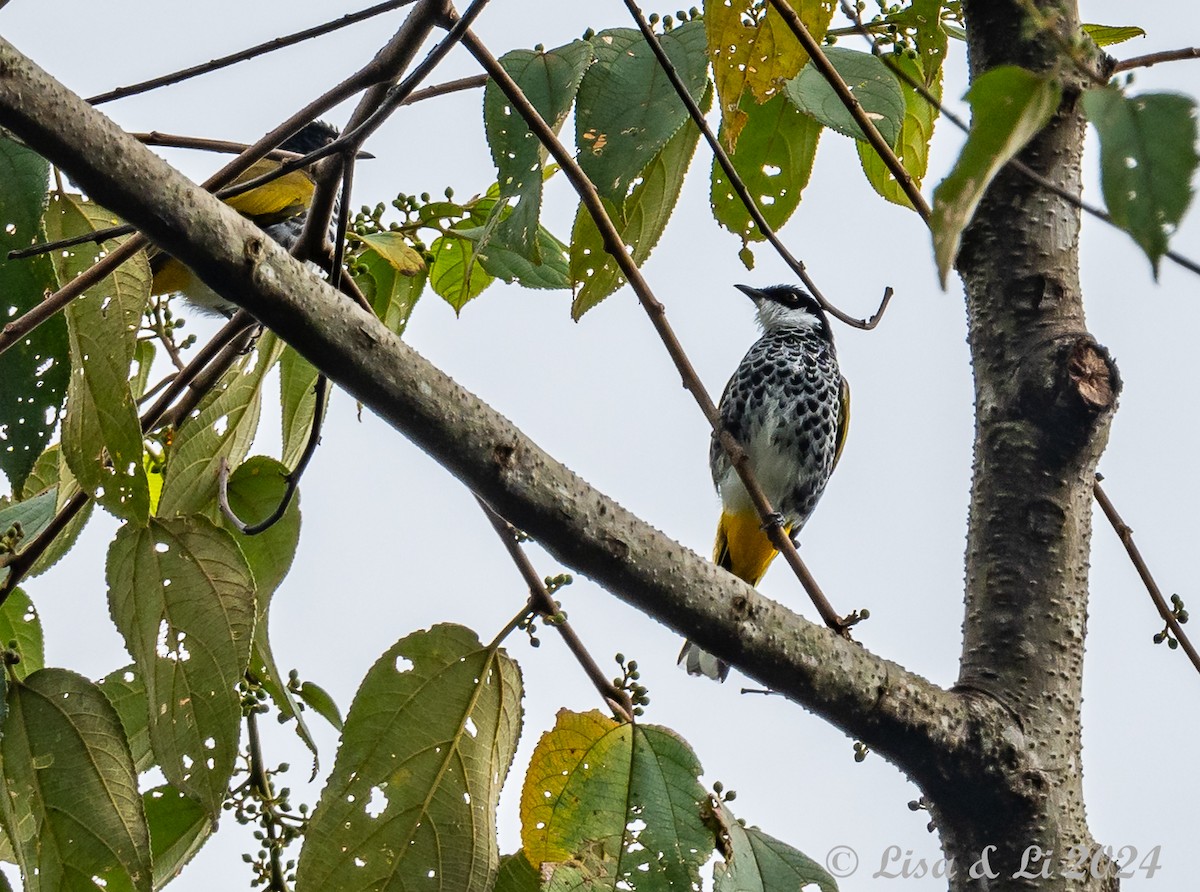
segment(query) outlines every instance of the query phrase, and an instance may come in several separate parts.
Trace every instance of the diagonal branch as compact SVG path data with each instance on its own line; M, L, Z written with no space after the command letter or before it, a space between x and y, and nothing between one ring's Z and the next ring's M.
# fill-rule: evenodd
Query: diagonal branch
M930 208L909 174L853 94L822 50L818 42L813 38L792 6L785 0L769 0L809 55L814 66L827 82L867 137L868 141L892 174L918 213L928 225L930 218Z
M705 119L703 112L690 94L657 36L634 0L625 0L625 5L634 19L679 98L687 109L690 117L701 132L734 191L743 204L748 214L776 252L829 313L844 323L862 330L872 330L878 325L890 301L892 290L888 288L875 314L867 320L857 319L845 313L826 299L808 274L805 265L794 256L768 222L737 171L731 159Z
M850 624L838 615L808 570L749 466L744 451L721 425L717 409L667 319L665 307L655 296L625 247L594 186L515 82L473 32L468 30L463 37L463 45L478 61L561 168L601 233L606 252L614 258L648 316L681 377L684 387L691 393L714 431L719 434L721 442L750 497L772 543L795 573L827 626L845 635Z
M376 318L334 291L243 218L158 158L0 39L0 111L12 131L67 172L101 203L152 234L156 243L196 271L218 294L244 307L327 373L332 380L408 436L512 522L530 533L557 559L596 579L620 598L737 664L762 684L799 702L891 758L918 780L936 789L969 782L980 795L1003 792L1005 781L992 768L1008 748L1009 719L992 701L946 690L798 616L672 540L583 481L526 437L517 427L417 354Z

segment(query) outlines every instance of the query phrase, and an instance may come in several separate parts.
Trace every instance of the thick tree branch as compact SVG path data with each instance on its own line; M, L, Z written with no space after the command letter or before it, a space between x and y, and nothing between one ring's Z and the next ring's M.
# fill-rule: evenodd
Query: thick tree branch
M378 320L316 278L253 225L158 158L0 39L0 112L13 132L73 177L96 200L147 232L154 242L195 270L218 294L238 303L295 347L346 390L408 436L511 521L534 536L554 557L590 576L630 604L735 663L761 683L810 708L895 761L929 790L969 785L981 799L1009 795L995 764L1013 760L1012 730L1006 716L988 699L947 691L793 613L672 540L587 484L541 449L511 423L413 351Z

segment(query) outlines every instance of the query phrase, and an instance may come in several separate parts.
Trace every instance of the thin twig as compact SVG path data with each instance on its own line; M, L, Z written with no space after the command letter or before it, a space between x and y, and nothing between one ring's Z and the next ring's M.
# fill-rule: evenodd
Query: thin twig
M486 85L487 79L486 75L473 75L431 86L414 92L400 104L405 106L441 96L472 89L481 88Z
M871 330L878 324L893 294L890 288L885 290L884 297L874 315L868 320L857 319L843 312L825 297L808 274L804 264L794 257L765 218L752 195L742 180L729 156L707 122L702 110L692 97L657 36L634 0L625 0L625 4L693 121L701 132L735 192L758 228L778 254L830 314L846 324L862 330Z
M1113 74L1137 68L1146 68L1160 63L1200 58L1200 47L1191 47L1176 50L1153 53L1117 61L1113 69Z
M830 62L817 41L812 37L798 15L787 0L769 0L809 55L813 65L830 86L863 132L870 144L901 187L917 212L928 225L930 217L930 208L908 172L879 132L874 123L866 114L852 92Z
M262 753L256 710L252 708L246 715L250 761L248 779L252 789L256 790L261 809L260 819L264 836L263 842L269 857L270 881L267 888L274 892L289 892L282 863L283 842L281 838L277 811L275 807L275 797Z
M220 458L218 468L218 482L217 501L222 514L243 534L249 536L257 535L269 529L284 516L298 489L299 483L320 442L325 399L328 392L329 380L324 374L319 374L315 386L315 412L305 447L294 469L284 474L285 490L276 507L269 516L253 524L246 523L235 513L228 500L228 485L230 470L225 457Z
M1131 528L1125 524L1101 485L1101 475L1097 474L1093 489L1094 497L1123 544L1131 561L1148 592L1158 612L1189 658L1196 670L1200 672L1200 656L1183 630L1181 624L1163 596L1133 539Z
M652 323L680 375L683 386L691 393L713 430L720 435L723 447L737 444L722 427L717 409L667 319L664 306L654 295L637 265L627 251L595 188L569 151L565 148L519 87L475 34L469 30L463 36L463 46L474 56L560 167L602 235L605 250L618 265ZM764 524L764 528L771 542L796 574L826 624L840 634L846 635L848 626L834 610L808 572L793 543L778 521L778 517L746 461L738 461L732 453L733 465Z
M475 498L497 533L529 589L529 607L546 618L554 618L559 612L559 608L551 596L518 540L518 530L481 499ZM596 662L567 621L563 619L550 623L557 631L609 707L621 721L634 722L633 705L627 692L615 686Z
M361 91L392 80L397 69L402 71L432 28L431 17L444 0L417 0L417 6L386 45L363 67L292 115L207 179L201 186L212 192L227 184L284 141L334 106ZM20 317L7 323L0 333L0 354L6 350L92 285L102 279L148 244L145 236L135 235L71 282Z
M326 23L268 41L215 60L93 96L87 100L93 106L135 95L212 72L267 53L290 46L314 37L323 35L414 2L414 0L390 0Z

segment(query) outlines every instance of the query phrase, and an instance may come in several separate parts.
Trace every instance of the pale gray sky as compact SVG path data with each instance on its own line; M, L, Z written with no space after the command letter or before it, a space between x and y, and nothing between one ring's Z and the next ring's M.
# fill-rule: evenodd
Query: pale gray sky
M962 615L963 550L972 428L971 387L960 285L939 291L927 232L915 215L878 200L864 181L850 140L825 132L811 185L783 235L828 296L856 315L872 312L886 284L897 290L889 316L874 334L836 328L842 367L854 387L854 414L845 455L802 540L806 560L839 610L869 607L873 617L857 631L865 646L944 685L956 678ZM524 599L520 580L467 490L395 432L338 393L321 448L304 482L301 552L273 604L273 638L280 663L329 688L345 711L362 676L380 653L408 632L448 619L469 625L487 640ZM530 436L599 488L694 550L708 554L719 507L707 473L707 428L628 288L573 324L567 294L494 286L456 318L448 306L428 293L417 307L407 336L411 345L518 423ZM855 764L850 739L788 701L741 694L737 672L724 687L686 676L674 666L679 637L581 578L561 595L579 633L606 667L617 650L638 660L653 700L645 720L674 728L692 744L712 781L737 789L736 814L822 860L834 845L855 848L862 865L843 890L867 889L888 845L932 861L941 854L924 814L907 810L918 790L878 755ZM1160 622L1116 538L1101 518L1096 528L1085 691L1084 764L1091 827L1101 843L1147 850L1160 844L1162 871L1151 881L1131 879L1124 888L1189 889L1200 777L1191 766L1200 682L1182 654L1150 645ZM1101 470L1162 587L1200 608L1191 551L1198 535L1197 422L1190 385L1199 280L1166 262L1157 285L1143 256L1127 237L1089 219L1083 237L1084 278L1091 330L1115 355L1126 385ZM190 64L326 19L332 5L314 0L76 3L59 0L14 0L0 14L0 33L83 96ZM252 140L369 57L401 19L395 13L315 42L105 108L123 127ZM715 395L756 335L750 306L731 284L785 281L785 267L764 248L752 273L737 261L738 240L715 226L706 207L710 155L700 147L672 227L644 269L702 377ZM355 185L360 202L388 201L398 190L480 192L493 180L476 91L400 111L367 146L378 159L361 166ZM45 622L48 661L98 677L128 661L107 614L102 562L116 523L98 512L80 543L57 569L27 586ZM501 808L501 851L518 848L517 794L533 745L561 707L586 711L601 703L551 633L538 651L511 639L527 683L525 730ZM561 44L585 30L628 24L619 0L545 3L494 0L476 27L497 55L510 48ZM1200 27L1184 2L1130 3L1084 2L1085 21L1145 27L1148 37L1116 48L1119 57L1200 43ZM172 889L246 888L250 877L238 853L255 849L248 830L228 820ZM1200 92L1200 61L1139 71L1136 88ZM320 787L303 788L303 753L288 731L268 738L268 760L292 762L297 797L315 802ZM944 122L938 125L926 195L952 163L963 138ZM548 186L547 222L565 239L576 202L560 177ZM793 578L779 565L761 585L765 593L816 617ZM960 110L965 83L964 46L953 42L945 96ZM1192 217L1173 242L1178 251L1200 258L1200 228ZM212 158L174 152L168 157L197 179L214 166ZM455 51L433 81L476 73L466 53ZM314 717L325 771L332 766L337 736ZM1095 142L1088 143L1087 198L1098 203ZM278 449L269 399L258 452ZM945 888L929 878L891 880L897 890ZM563 569L534 549L539 570L549 575ZM345 106L327 116L339 125L349 112Z

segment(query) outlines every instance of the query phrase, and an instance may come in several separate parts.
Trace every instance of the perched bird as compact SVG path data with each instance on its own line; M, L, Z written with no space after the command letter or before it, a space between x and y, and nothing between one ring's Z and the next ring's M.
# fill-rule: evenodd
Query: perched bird
M720 424L745 448L750 468L793 542L808 520L841 454L849 421L849 387L839 369L830 326L819 301L799 287L783 285L760 289L737 285L754 303L762 334L745 355L723 392L719 406ZM768 538L760 518L715 432L710 443L710 470L723 505L714 548L714 562L755 587L778 552ZM685 642L678 659L690 673L724 681L729 665L689 641Z
M227 199L226 203L261 227L264 232L289 251L301 234L316 188L310 169L298 169L271 182ZM152 294L157 295L179 293L191 304L201 310L230 316L238 307L217 295L185 266L167 254L157 253L150 256L153 277ZM333 126L321 121L313 121L279 145L282 150L304 154L312 152L335 139L339 133ZM256 178L277 168L278 161L262 159L234 181L241 182ZM333 219L337 218L336 204Z

